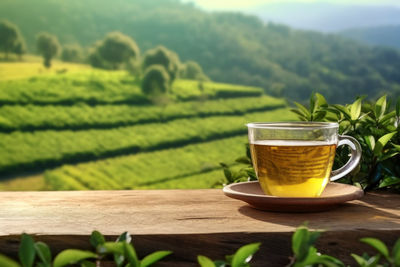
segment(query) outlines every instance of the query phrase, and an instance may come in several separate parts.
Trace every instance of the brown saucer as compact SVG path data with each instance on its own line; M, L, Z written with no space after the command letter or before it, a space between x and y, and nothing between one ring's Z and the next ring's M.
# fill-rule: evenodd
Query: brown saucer
M320 197L312 198L304 197L306 198L300 198L280 197L265 195L257 181L250 181L252 182L247 182L232 184L224 187L223 191L226 196L246 202L256 209L269 211L288 212L312 212L328 210L336 207L340 204L344 202L361 198L364 194L360 188L351 185L336 183L329 183Z

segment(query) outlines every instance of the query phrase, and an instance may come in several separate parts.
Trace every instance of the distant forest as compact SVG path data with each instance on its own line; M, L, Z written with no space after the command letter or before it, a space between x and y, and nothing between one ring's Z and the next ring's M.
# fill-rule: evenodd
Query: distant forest
M57 36L62 44L79 44L88 48L103 37L109 32L117 30L132 37L143 51L161 44L178 53L182 61L195 60L203 67L205 73L214 81L259 86L265 89L266 93L285 97L290 100L305 101L313 91L321 93L326 96L329 102L346 103L353 101L355 96L364 95L374 98L386 93L392 96L400 96L400 52L395 49L372 47L334 35L327 35L314 32L294 30L282 25L263 23L258 17L232 13L209 13L201 10L190 4L183 4L176 0L113 0L70 0L66 1L50 0L1 0L0 5L0 19L7 19L18 26L26 39L29 51L34 52L35 36L42 31L46 31Z

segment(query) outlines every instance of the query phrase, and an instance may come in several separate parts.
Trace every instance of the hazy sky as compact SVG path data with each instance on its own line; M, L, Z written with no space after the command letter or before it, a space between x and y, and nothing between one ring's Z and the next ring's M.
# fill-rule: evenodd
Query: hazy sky
M317 3L319 2L339 4L354 5L379 5L394 6L392 5L400 6L400 0L292 0L288 1L276 0L184 0L184 2L195 2L199 6L208 9L225 9L250 7L272 3L280 3L284 2L297 3Z

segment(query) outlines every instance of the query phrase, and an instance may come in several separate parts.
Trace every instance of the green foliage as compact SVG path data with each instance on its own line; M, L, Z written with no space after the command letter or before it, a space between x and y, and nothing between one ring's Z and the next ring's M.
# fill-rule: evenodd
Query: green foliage
M328 105L321 95L317 94L312 94L309 109L299 104L297 109L293 110L299 117L302 121L313 121L316 117L320 121L324 121L339 122L339 133L355 137L362 146L362 158L359 170L354 171L346 178L342 179L343 182L355 184L360 184L364 189L387 188L400 188L400 170L398 165L400 148L399 123L398 111L400 104L400 98L396 103L397 110L391 111L386 96L382 96L375 102L363 102L363 98L357 98L352 104L346 105ZM347 160L347 150L339 150L339 155L335 160L335 165L343 165Z
M71 45L65 45L62 50L61 56L61 60L65 61L66 62L82 62L84 57L82 47L77 44L73 44Z
M141 88L143 93L147 95L156 95L165 94L169 91L170 77L163 66L161 65L150 65L146 70L143 77L142 84Z
M70 73L37 77L0 82L0 105L15 104L19 104L54 105L58 104L65 105L71 105L81 103L86 103L90 105L103 104L144 104L148 103L148 99L141 91L139 81L125 72L119 71L90 70L80 73ZM202 83L204 89L200 90L198 81L180 80L176 80L172 85L170 96L182 101L211 99L262 96L262 89L257 87L245 86L207 82Z
M19 130L23 131L61 129L81 129L114 127L153 122L163 122L174 119L196 117L206 117L222 115L241 115L247 113L258 111L267 111L285 107L285 100L264 96L262 97L254 97L210 100L205 103L197 101L183 102L172 103L166 106L144 105L112 104L91 106L86 104L72 105L71 106L49 105L40 106L36 105L7 105L0 107L0 132L6 132ZM176 89L175 94L180 93Z
M341 261L333 257L319 253L314 245L321 233L317 231L311 233L305 225L297 228L296 232L292 235L292 249L294 256L292 259L292 263L288 266L298 267L315 266L333 266L331 267L345 266Z
M25 42L17 26L14 24L6 20L2 20L1 22L0 20L0 51L4 52L5 53L5 57L7 60L9 52L12 52L20 56L26 51L26 47Z
M202 68L197 62L193 61L188 61L183 64L182 64L179 77L183 79L195 80L202 81L209 81L210 79L204 73Z
M33 50L35 34L44 29L50 29L58 34L63 43L75 42L88 46L112 30L118 30L135 38L142 49L146 50L161 44L176 52L184 59L197 61L213 81L246 84L265 88L266 92L278 94L303 103L309 96L313 88L320 88L320 92L332 103L349 103L356 95L367 94L373 99L382 94L383 87L391 98L400 94L400 54L397 50L380 47L369 47L336 35L327 35L315 32L294 30L282 25L271 23L265 23L255 16L220 12L210 13L180 1L124 1L110 2L105 0L71 1L55 2L51 0L34 1L24 0L0 1L0 17L6 18L18 24L25 36L29 47ZM34 16L32 10L41 10L41 16Z
M37 37L36 44L37 51L42 55L44 59L44 63L43 63L45 67L50 68L51 66L51 60L60 52L61 48L58 40L57 37L51 34L45 32L41 32Z
M143 69L146 70L153 65L160 65L164 67L169 76L169 82L172 83L178 76L180 65L179 57L176 53L170 50L163 46L159 46L153 49L148 50L144 56L143 63Z
M78 131L65 130L61 131L38 131L30 133L13 132L9 134L0 134L0 145L2 149L0 155L0 172L12 171L21 169L25 170L52 166L68 162L75 162L103 157L171 147L175 147L195 142L204 141L236 135L243 134L247 131L243 126L247 120L259 120L267 118L273 119L278 113L283 120L286 109L279 109L271 112L257 112L242 116L215 116L207 118L179 119L159 124L153 123L110 129L94 129Z
M86 251L75 249L67 249L59 253L54 259L53 264L49 247L43 242L34 242L31 236L25 234L22 236L20 248L20 261L22 266L34 266L47 267L59 267L79 264L84 267L92 267L101 265L102 260L107 260L112 256L117 267L124 266L148 267L160 261L172 253L172 251L156 251L140 259L137 254L135 248L131 242L132 238L128 232L122 233L115 242L106 242L104 237L99 231L93 231L90 238L90 242L95 251ZM325 266L330 267L344 267L345 265L337 258L319 253L314 245L321 233L320 231L310 232L306 225L298 227L292 237L292 245L293 257L287 267ZM361 256L354 254L351 255L360 267L391 266L395 267L400 266L400 239L397 240L391 252L383 242L374 238L362 238L361 242L368 244L378 251L377 255L370 257L365 253ZM253 243L242 246L233 255L226 255L224 260L219 260L213 261L206 256L198 255L197 260L201 267L250 267L250 262L254 254L259 250L261 243ZM21 265L12 259L0 254L0 266L17 267ZM35 259L33 247L33 243L38 255Z
M253 243L251 244L245 245L241 247L232 255L228 255L225 260L218 260L213 262L212 260L205 256L200 255L197 257L199 265L202 267L218 267L222 266L241 267L246 267L250 266L249 263L251 260L254 254L258 251L261 244L262 243Z
M395 267L400 266L400 239L398 239L393 248L391 254L386 246L383 242L378 239L374 238L361 238L361 242L365 243L377 250L378 254L373 256L369 256L368 254L364 253L362 257L356 254L350 254L360 266L364 267L387 266L391 266Z
M95 53L97 53L96 57L100 57L99 60L103 60L109 63L112 67L112 69L118 69L122 64L126 64L132 60L138 60L140 55L140 51L135 41L128 36L123 34L120 32L111 32L106 35L105 39L97 44ZM95 68L100 65L94 64Z

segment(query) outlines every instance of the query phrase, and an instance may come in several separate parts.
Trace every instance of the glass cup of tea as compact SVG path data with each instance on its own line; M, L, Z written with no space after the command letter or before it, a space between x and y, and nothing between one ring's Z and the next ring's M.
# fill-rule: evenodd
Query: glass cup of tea
M359 163L361 156L361 147L355 138L338 134L339 123L323 122L283 122L261 123L247 123L249 141L253 165L261 187L265 194L274 196L285 197L319 197L322 193L329 181L334 181L344 176L353 170ZM342 167L337 170L332 171L336 148L342 145L347 145L350 147L351 155L347 163Z

